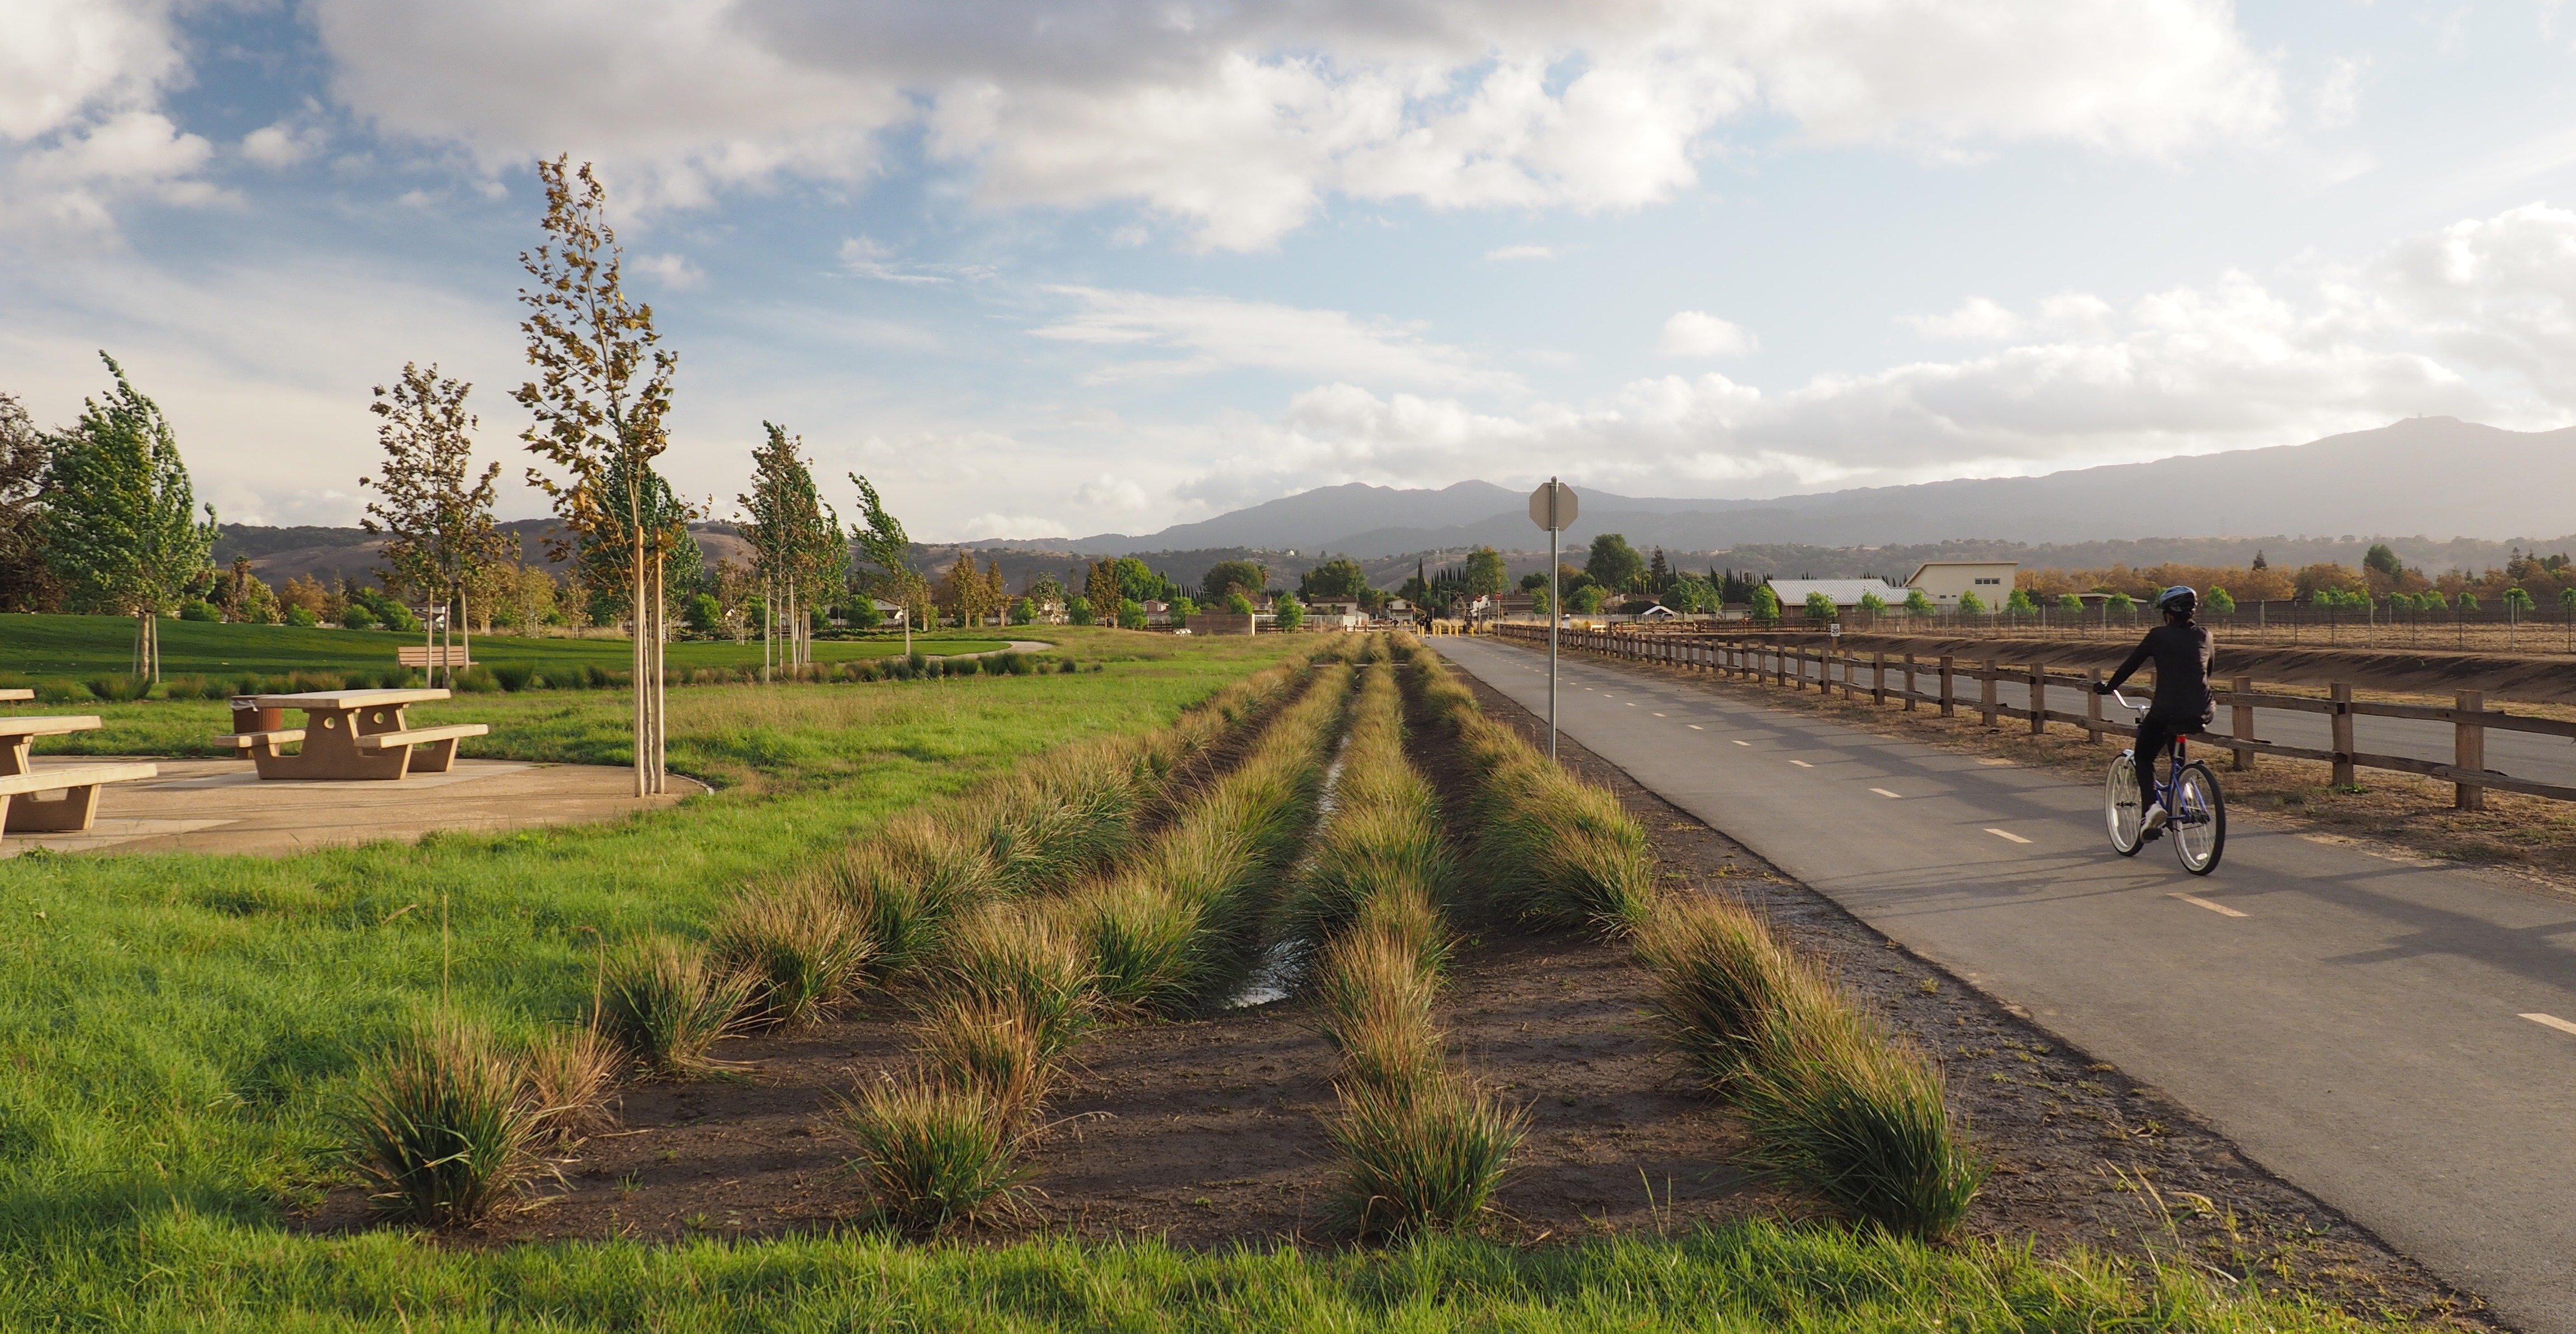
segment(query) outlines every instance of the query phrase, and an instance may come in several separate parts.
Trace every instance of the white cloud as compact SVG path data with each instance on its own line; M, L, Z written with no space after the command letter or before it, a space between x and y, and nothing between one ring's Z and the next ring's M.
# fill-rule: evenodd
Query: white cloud
M321 122L319 105L309 102L302 112L282 118L245 136L241 143L242 156L257 165L272 169L283 169L298 165L314 157L328 145L330 134Z
M1510 375L1481 367L1463 350L1424 340L1409 329L1384 322L1363 321L1347 313L1209 296L1171 296L1080 287L1048 289L1075 300L1082 308L1068 317L1034 331L1038 337L1108 349L1131 349L1148 355L1113 362L1092 375L1095 382L1254 368L1362 382L1448 389L1502 389L1517 383Z
M140 197L181 204L213 203L223 194L195 177L213 153L205 138L181 131L159 108L160 95L187 74L166 4L145 0L17 0L0 14L0 231L78 234L113 230L113 208L120 199Z
M1534 244L1521 244L1500 247L1487 251L1484 258L1490 261L1500 262L1534 260L1546 260L1555 258L1555 250L1550 246Z
M912 284L942 284L951 281L948 277L897 265L889 248L865 235L844 239L838 253L841 267L850 274L884 281Z
M978 198L1000 207L1138 203L1183 223L1202 247L1258 250L1306 223L1334 196L1455 207L1637 208L1693 184L1705 135L1752 110L1778 114L1816 142L1908 144L1945 154L1998 142L2056 140L2158 158L2205 141L2265 137L2280 123L2278 74L2246 45L2225 0L2070 0L2041 7L1994 0L1826 0L1790 7L1753 0L1527 0L1503 7L1458 0L1246 6L1222 0L1107 0L1074 12L981 0L934 6L685 0L466 0L430 7L318 0L308 10L333 63L334 95L384 132L461 149L487 170L561 149L600 159L621 175L621 197L643 206L693 203L785 174L856 183L873 171L884 132L920 123L935 157L967 167Z
M2316 123L2323 128L2340 128L2351 124L2358 112L2360 79L2371 63L2367 58L2339 58L2315 92L2314 111Z
M685 255L674 253L662 253L628 257L628 264L636 270L652 277L667 288L686 290L704 287L706 274Z
M1663 356L1700 359L1743 356L1757 349L1758 341L1752 334L1735 324L1704 312L1693 310L1676 313L1667 319L1661 329L1658 351Z

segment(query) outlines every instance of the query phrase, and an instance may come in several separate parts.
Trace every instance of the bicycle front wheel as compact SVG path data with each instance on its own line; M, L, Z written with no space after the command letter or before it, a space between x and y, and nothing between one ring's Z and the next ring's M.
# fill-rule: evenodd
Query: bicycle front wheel
M2215 870L2223 853L2226 834L2226 814L2223 795L2214 773L2205 763L2196 761L2183 765L2174 783L2171 797L2170 826L2178 857L2186 871L2203 877Z
M2132 754L2126 752L2112 761L2105 777L2105 812L2108 835L2113 849L2123 856L2135 856L2143 845L2143 811Z

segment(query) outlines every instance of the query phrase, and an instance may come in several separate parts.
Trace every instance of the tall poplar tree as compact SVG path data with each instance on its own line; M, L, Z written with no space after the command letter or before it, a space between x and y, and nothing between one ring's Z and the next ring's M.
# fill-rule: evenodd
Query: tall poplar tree
M752 491L736 498L746 513L742 536L754 549L756 571L762 581L773 635L779 626L786 628L785 663L800 668L811 664L809 600L837 587L847 557L836 512L821 501L811 473L801 454L801 437L790 437L780 425L764 422L765 442L753 449L754 473Z
M522 437L530 450L566 473L555 478L530 469L530 481L548 494L567 533L604 561L600 537L619 544L634 632L634 755L638 796L666 791L663 562L690 515L651 466L664 449L676 353L660 348L650 305L631 303L621 289L622 251L606 218L605 191L589 163L570 169L567 156L536 164L546 192L545 242L519 256L532 284L520 289L527 360L539 373L514 394L535 418Z
M931 587L910 565L910 540L902 523L884 509L878 492L865 476L853 473L850 478L860 491L862 524L850 529L850 541L856 547L861 566L853 575L861 593L882 597L905 608L906 649L909 654L912 628L921 621L923 610L936 607Z
M376 386L370 410L380 418L379 437L386 458L378 478L360 478L360 486L375 489L382 499L368 503L360 523L364 531L385 536L379 574L390 589L411 588L426 601L448 607L451 631L461 624L470 660L470 593L489 584L489 574L515 551L516 543L500 531L494 516L500 462L492 462L478 479L472 476L472 434L479 422L465 407L471 385L407 363L394 387ZM450 686L454 684L456 669L452 663L445 668Z
M161 679L156 620L176 609L182 590L206 566L218 531L213 506L205 506L205 523L195 522L193 489L171 425L154 402L134 389L116 360L100 353L116 384L106 400L88 399L78 423L51 439L44 490L47 496L43 536L47 561L75 609L134 616L138 621L135 658L138 674L150 683Z

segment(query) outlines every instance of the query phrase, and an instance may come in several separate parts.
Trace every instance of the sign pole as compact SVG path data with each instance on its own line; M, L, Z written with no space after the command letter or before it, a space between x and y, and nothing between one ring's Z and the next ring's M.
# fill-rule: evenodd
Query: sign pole
M1560 578L1562 532L1576 519L1578 506L1576 494L1553 477L1531 494L1529 510L1532 521L1550 532L1550 567L1548 572L1549 610L1548 659L1548 753L1552 763L1557 757L1559 630L1562 615Z

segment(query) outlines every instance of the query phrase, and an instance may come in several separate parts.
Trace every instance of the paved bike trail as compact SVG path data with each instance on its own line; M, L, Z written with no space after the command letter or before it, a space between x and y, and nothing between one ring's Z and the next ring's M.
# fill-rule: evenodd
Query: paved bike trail
M1765 706L1662 674L1568 654L1561 674L1560 725L1568 736L1896 939L2206 1117L2262 1165L2327 1201L2532 1334L2576 1334L2576 903L2486 872L2385 858L2240 819L2213 877L2185 875L2163 841L2126 860L2107 849L2098 786ZM1544 716L1546 653L1483 640L1431 640L1452 661Z

